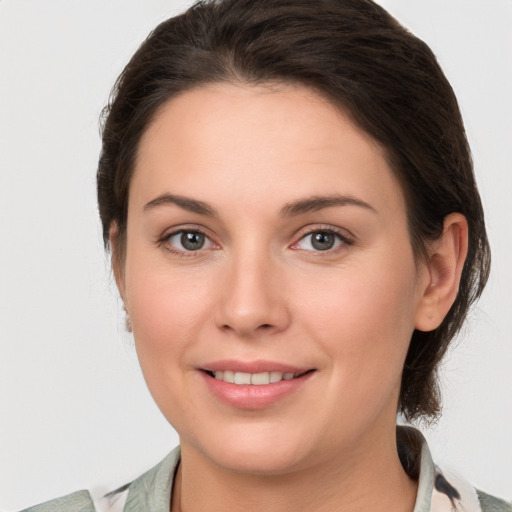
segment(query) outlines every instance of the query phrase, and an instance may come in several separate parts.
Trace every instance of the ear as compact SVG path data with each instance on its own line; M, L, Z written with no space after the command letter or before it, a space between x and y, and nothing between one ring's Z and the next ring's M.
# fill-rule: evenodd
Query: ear
M124 259L122 252L119 230L117 222L113 221L109 230L109 239L111 251L111 260L112 268L119 292L124 303L125 303L125 290L124 267Z
M428 260L425 265L425 277L421 283L421 294L415 316L415 329L422 331L431 331L439 326L448 312L456 298L458 292L462 270L466 258L468 246L468 227L466 218L461 213L452 213L445 218L442 235L430 245Z

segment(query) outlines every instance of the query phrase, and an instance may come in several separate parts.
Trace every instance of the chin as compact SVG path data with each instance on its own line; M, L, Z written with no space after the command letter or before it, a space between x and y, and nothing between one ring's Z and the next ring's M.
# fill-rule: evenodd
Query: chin
M300 469L309 458L308 451L304 438L296 431L290 436L290 429L281 429L275 425L263 425L259 424L252 427L242 426L218 433L207 441L195 444L195 449L199 451L214 464L228 471L262 476L283 474Z
M302 467L304 460L296 451L283 449L273 446L268 449L262 449L257 451L243 447L239 449L230 448L229 452L225 452L220 454L210 454L216 458L212 461L229 471L243 474L261 476L273 476L287 474L298 470Z

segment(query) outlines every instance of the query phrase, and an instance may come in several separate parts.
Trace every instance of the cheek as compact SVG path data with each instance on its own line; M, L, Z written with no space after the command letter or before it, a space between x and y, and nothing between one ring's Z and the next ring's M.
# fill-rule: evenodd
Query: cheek
M415 267L412 257L398 266L392 257L388 258L384 256L374 259L378 264L369 264L343 269L329 279L315 284L314 293L310 293L307 302L302 303L302 321L310 336L320 341L334 366L339 378L361 383L361 390L373 382L387 381L391 387L400 378L414 324L414 312L416 299L415 282ZM305 296L304 291L297 290L296 296Z
M211 302L211 286L196 276L170 272L168 267L149 261L147 265L142 264L132 265L127 282L127 296L129 300L129 308L136 348L141 365L147 379L154 373L164 373L179 364L183 359L184 351L196 342L200 337L200 332L210 317L208 313ZM144 260L134 258L137 263Z
M164 273L153 266L151 272L138 272L133 268L127 290L130 300L130 314L137 355L143 375L149 390L155 402L169 422L179 431L187 428L181 423L195 413L187 398L191 384L190 379L194 372L185 370L191 369L190 354L200 350L198 340L204 338L203 331L208 320L211 300L207 293L212 289L208 286L196 286L197 282L188 276L172 275L167 268Z

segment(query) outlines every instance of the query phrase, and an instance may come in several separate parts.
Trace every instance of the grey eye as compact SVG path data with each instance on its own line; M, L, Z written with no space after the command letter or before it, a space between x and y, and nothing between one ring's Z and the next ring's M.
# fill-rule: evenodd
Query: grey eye
M311 234L311 243L312 247L316 249L321 251L326 250L333 248L336 241L336 235L332 233L326 232L316 232Z
M169 244L174 247L182 251L197 251L204 248L208 244L209 240L203 233L196 231L180 231L170 236L168 240Z
M205 237L202 233L194 232L182 232L181 236L180 241L182 245L186 250L193 251L201 249L204 245L205 241Z
M335 248L341 245L344 241L341 236L336 233L329 231L313 231L303 237L298 243L298 247L304 250L317 251L327 251Z

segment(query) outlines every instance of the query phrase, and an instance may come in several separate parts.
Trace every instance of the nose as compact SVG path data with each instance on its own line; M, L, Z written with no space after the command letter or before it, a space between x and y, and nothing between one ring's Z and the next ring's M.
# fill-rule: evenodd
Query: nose
M263 252L259 254L251 250L249 254L241 255L226 265L226 270L219 285L219 298L215 321L218 328L224 331L231 332L243 338L253 338L265 333L270 334L284 331L290 323L290 309L282 270L271 257Z

